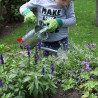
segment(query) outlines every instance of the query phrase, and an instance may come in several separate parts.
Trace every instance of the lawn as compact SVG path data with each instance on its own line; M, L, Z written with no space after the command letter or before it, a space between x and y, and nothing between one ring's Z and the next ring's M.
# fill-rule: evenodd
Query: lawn
M98 27L97 27L94 25L95 23L96 8L95 4L96 6L96 1L94 0L78 0L74 1L74 6L76 17L76 25L70 27L69 30L70 28L69 37L71 43L71 39L75 44L85 47L88 44L92 42L95 43L96 43L96 47L97 57L98 55L98 36L97 31L98 33ZM14 51L16 52L18 49L18 45L17 38L21 38L27 31L27 24L23 24L18 28L16 29L11 33L2 39L0 41L1 45L3 43L7 43L13 50ZM31 23L30 28L32 28L33 27Z
M76 0L74 3L75 12L77 21L76 20L76 25L75 25L71 27L70 28L69 38L77 44L84 47L85 45L90 43L92 42L96 43L96 46L97 50L96 48L97 55L98 57L98 47L97 49L98 45L98 27L95 26L95 22L96 10L96 1L94 0L85 0L87 1L83 0Z

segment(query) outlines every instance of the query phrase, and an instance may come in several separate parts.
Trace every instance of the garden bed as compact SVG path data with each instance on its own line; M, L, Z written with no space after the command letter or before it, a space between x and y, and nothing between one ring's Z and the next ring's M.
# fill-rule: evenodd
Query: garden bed
M98 76L97 71L98 73L98 66L97 68L98 62L97 58L95 58L94 49L95 48L93 43L90 44L86 46L88 47L83 50L82 49L77 47L76 45L72 44L73 46L73 51L68 52L66 56L67 56L67 59L62 59L62 57L57 58L53 59L52 58L51 56L47 58L40 54L42 52L40 51L39 53L37 49L33 49L31 54L29 50L30 49L25 50L24 53L16 53L13 55L14 53L10 53L10 47L6 45L5 44L0 46L1 51L0 51L3 56L2 57L1 61L4 59L4 62L1 62L0 66L0 78L2 79L1 84L2 82L4 86L3 91L0 87L0 95L4 95L2 96L8 98L13 98L10 96L18 97L25 96L26 92L28 94L37 94L34 96L40 95L44 96L44 92L46 95L50 94L49 96L43 97L44 98L81 98L84 94L84 98L88 98L89 97L94 98L92 97L96 98L98 97L98 93L96 92L98 84ZM20 23L15 26L11 25L4 27L7 29L3 29L2 34L3 34L0 38L2 38L6 35L12 32L10 31L12 30L22 24ZM63 87L62 88L60 87L58 88L57 89L55 84L57 84L62 83L59 85ZM52 94L53 93L56 88L57 93L56 94ZM80 90L80 91L79 91L73 88L79 88ZM5 52L8 52L7 56L6 54L5 56ZM92 64L92 65L91 67L87 65ZM18 50L21 51L23 51L19 48ZM53 61L53 66L51 62L51 61ZM81 88L83 91L82 93ZM27 57L30 56L30 58ZM54 68L54 64L55 66L55 68ZM93 66L94 65L96 65L97 66ZM95 90L95 92L92 91ZM44 70L42 69L45 68ZM37 62L36 60L37 58ZM45 74L44 72L45 70ZM53 74L52 72L53 70ZM7 81L7 85L6 83Z

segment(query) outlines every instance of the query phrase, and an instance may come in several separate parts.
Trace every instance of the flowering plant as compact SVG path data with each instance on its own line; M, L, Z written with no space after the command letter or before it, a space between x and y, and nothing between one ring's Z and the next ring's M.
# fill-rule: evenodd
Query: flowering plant
M21 50L22 51L26 51L25 54L26 55L20 55L16 57L8 57L6 54L2 53L0 55L0 94L1 98L7 98L20 97L18 98L24 97L22 98L31 97L37 97L42 96L42 98L46 98L47 95L53 95L50 93L56 93L56 89L58 86L62 86L63 90L67 90L71 88L73 88L78 89L83 91L83 95L82 98L89 97L93 98L94 97L96 98L98 89L98 65L97 59L92 52L93 51L88 51L88 48L85 48L85 50L81 49L81 46L80 48L74 44L72 44L72 50L68 50L63 56L64 57L59 56L57 57L53 55L51 55L47 56L43 54L43 52L40 47L41 47L40 42L35 48L31 50L30 48L31 47L27 45L25 48L25 50L20 44L19 46Z
M10 49L6 43L4 44L0 44L0 53L2 53L10 51Z

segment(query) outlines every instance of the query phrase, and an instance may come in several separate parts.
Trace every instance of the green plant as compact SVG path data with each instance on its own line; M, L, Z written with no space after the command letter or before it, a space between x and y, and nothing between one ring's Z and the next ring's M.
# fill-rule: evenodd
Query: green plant
M15 98L19 97L21 98L22 97L26 98L27 97L32 97L36 98L41 95L43 97L41 98L45 98L46 95L50 95L52 93L56 93L56 89L58 85L61 86L62 86L63 90L67 90L71 88L80 89L82 90L84 95L81 97L89 96L93 96L96 98L97 94L94 90L96 91L98 90L97 85L98 85L97 80L97 74L98 68L95 66L93 66L92 58L94 61L96 65L97 63L96 57L95 59L94 59L92 51L89 51L83 50L72 43L73 47L72 50L67 51L64 55L66 56L62 57L60 56L57 57L53 56L43 57L43 51L38 48L41 45L39 45L31 51L30 50L28 45L26 46L27 52L25 52L22 46L20 47L24 53L23 54L23 55L9 57L5 54L4 54L4 50L1 55L5 55L3 56L5 57L1 56L0 73L0 77L2 80L3 87L0 88L0 94L1 98L10 97L10 98L15 97ZM87 59L91 60L91 63L82 60L89 60ZM87 69L86 66L90 65L88 64L92 65L91 67ZM89 55L87 56L85 56L84 53L87 54ZM2 49L6 47L4 45ZM81 57L82 53L84 56ZM96 75L96 77L92 77L95 75ZM7 50L5 49L4 49L5 51Z
M88 81L84 84L79 86L81 87L79 88L84 88L83 94L82 98L89 98L87 97L92 98L97 98L97 95L91 92L94 90L94 89L98 91L98 87L97 89L98 85L98 81Z
M3 82L1 83L3 83L3 87L0 88L0 96L3 96L0 98L6 98L4 97L9 98L7 97L13 98L11 97L19 98L17 97L22 98L29 97L31 96L37 98L35 97L42 96L42 98L48 94L52 93L56 93L56 88L57 88L55 84L54 85L55 78L56 77L52 75L50 69L51 68L50 65L51 64L48 59L48 61L47 65L45 62L47 62L46 59L47 58L43 58L41 62L39 58L39 60L38 63L35 63L35 59L33 57L34 55L32 54L36 53L36 51L32 51L30 56L32 57L28 58L25 58L29 55L25 53L25 55L23 56L19 56L14 58L12 57L7 57L5 54L4 58L3 58L2 54L4 54L4 53L1 54L0 55L0 62L1 60L0 69L0 76ZM44 72L42 70L44 66L45 68L45 75ZM42 56L41 55L40 52L38 55Z
M0 44L0 53L8 52L10 49L7 45L6 43L4 44Z
M62 86L64 91L68 90L69 89L74 88L73 84L75 81L76 80L69 78L71 79L66 80L68 79L64 80L64 84L60 85Z
M3 17L3 16L0 16L0 21L5 19Z
M5 1L2 0L0 1L6 9L6 14L8 17L6 18L10 18L8 20L9 22L17 20L20 20L21 18L21 16L19 12L19 9L21 5L28 1L29 0L20 0L22 1L18 0L14 1L12 0L8 1L10 0L3 0Z
M3 16L0 16L0 21L4 20ZM4 25L0 23L0 28Z

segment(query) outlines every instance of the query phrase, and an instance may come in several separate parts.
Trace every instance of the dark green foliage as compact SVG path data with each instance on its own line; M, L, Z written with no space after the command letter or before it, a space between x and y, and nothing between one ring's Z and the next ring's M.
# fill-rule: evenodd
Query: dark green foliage
M0 21L4 20L4 19L1 15L0 17ZM4 25L0 24L0 28Z
M0 0L0 4L1 2L6 9L6 18L8 18L8 20L6 21L11 22L17 20L15 21L20 20L21 20L21 16L19 12L19 9L21 5L28 1L29 0Z

